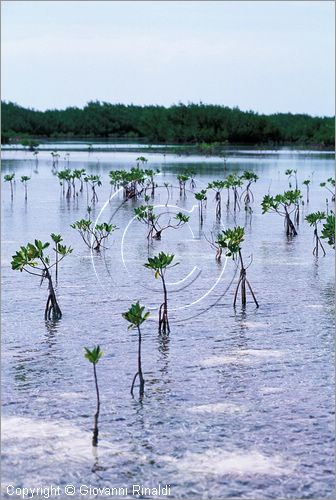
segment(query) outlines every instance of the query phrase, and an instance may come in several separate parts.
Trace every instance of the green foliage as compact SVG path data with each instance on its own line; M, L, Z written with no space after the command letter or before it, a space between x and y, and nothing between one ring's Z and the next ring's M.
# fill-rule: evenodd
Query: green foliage
M177 176L177 180L181 183L185 184L188 180L190 178L189 175L185 174L178 174Z
M290 207L292 205L296 205L302 197L300 190L290 190L285 192L282 194L278 194L274 196L266 195L264 197L261 204L262 208L262 213L264 214L268 212L273 211L279 212L283 209Z
M178 212L175 217L175 218L180 224L182 223L184 224L188 222L190 218L191 217L187 216L181 212Z
M151 257L148 258L148 262L143 265L147 268L155 271L155 278L162 277L165 272L169 267L173 267L179 264L175 262L174 266L170 266L174 258L174 254L167 254L163 252L160 252L157 256Z
M310 186L308 185L312 182L308 179L307 179L303 181L303 184L307 186Z
M136 159L137 164L146 164L148 161L145 157L141 156Z
M5 182L9 182L13 181L15 177L15 173L10 173L12 174L7 174L4 176L4 180Z
M64 181L66 181L70 182L72 178L72 174L70 169L65 169L60 171L56 174L59 180L61 185L62 185Z
M26 176L21 176L20 182L21 181L23 183L24 183L30 180L30 177Z
M217 191L220 191L226 187L226 184L224 180L216 180L208 184L207 189L213 189Z
M27 269L28 267L42 269L38 268L39 263L38 260L42 264L43 268L48 268L51 266L50 259L44 252L51 244L48 242L42 243L42 241L35 239L34 243L29 243L25 246L21 246L19 250L12 257L11 266L13 270L17 270L22 271ZM69 254L73 251L71 247L63 246L59 244L56 250L58 254L60 254L62 258Z
M224 182L225 184L225 188L230 189L235 189L242 186L243 183L241 178L236 174L229 174L226 178Z
M113 224L109 224L105 222L96 225L89 219L82 219L77 221L70 225L70 227L78 231L86 245L90 248L92 247L96 250L99 250L103 240L107 238L113 231L117 229L117 226ZM91 243L91 235L93 238L93 243Z
M206 195L207 191L204 189L197 193L194 193L195 198L199 201L203 201L207 200L207 196Z
M324 212L316 212L314 213L308 214L305 218L305 220L310 224L308 225L312 226L325 219L326 219L326 216Z
M258 175L251 171L244 171L240 178L249 182L256 182L258 179L259 178Z
M129 329L131 329L135 327L139 327L143 322L147 320L150 315L150 311L144 312L145 308L144 306L140 306L140 305L139 301L134 304L133 303L127 312L123 313L122 314L123 318L127 320L130 324L128 328Z
M154 212L154 206L152 205L142 205L134 209L135 214L138 220L145 223L152 222L152 223L157 219L157 215Z
M113 104L105 102L91 101L82 109L73 106L63 110L48 110L43 112L27 109L10 102L2 102L2 136L9 137L25 134L48 137L60 135L69 135L81 137L109 137L133 139L139 138L154 143L163 142L181 144L187 143L198 144L199 151L206 154L217 154L219 145L228 143L239 144L282 144L286 143L301 144L315 144L333 146L335 138L334 117L313 117L301 114L281 113L270 115L262 115L251 111L247 112L225 106L198 104L179 104L166 108L162 106L144 106Z
M326 217L326 221L323 226L321 233L321 238L328 240L328 244L335 248L335 214L331 214Z
M95 365L98 363L103 354L103 352L98 344L96 347L95 347L91 350L86 347L84 348L86 352L84 353L85 358L89 360L89 362Z
M232 256L233 258L238 254L241 249L241 244L244 239L244 227L237 226L232 229L223 230L222 232L218 234L216 243L220 247L226 250L226 256L230 257Z
M84 177L84 181L89 183L92 187L96 187L96 186L100 187L102 184L101 180L101 176L99 175L90 175Z

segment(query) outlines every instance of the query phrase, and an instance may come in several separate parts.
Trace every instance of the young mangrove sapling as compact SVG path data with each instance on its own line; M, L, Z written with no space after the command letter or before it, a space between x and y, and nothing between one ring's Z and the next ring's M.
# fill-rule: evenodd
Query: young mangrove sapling
M199 210L199 215L200 225L204 224L203 223L203 211L207 198L206 193L208 192L204 189L199 192L194 194L195 197L198 202Z
M329 245L335 248L335 214L331 214L326 217L326 221L323 226L321 233L321 238L326 239Z
M232 229L225 230L218 234L217 242L219 246L226 250L226 256L234 258L233 260L239 259L240 269L240 275L234 297L233 305L235 308L239 287L241 291L242 306L245 307L247 302L246 291L246 285L247 285L257 308L260 307L250 284L246 277L246 272L247 268L245 268L241 251L241 246L244 239L244 227L237 226Z
M216 219L219 220L221 219L221 192L225 187L225 181L217 180L214 181L208 184L208 189L212 189L215 191L215 195L216 207L215 209Z
M24 271L28 273L39 277L42 283L44 279L48 279L48 288L49 292L45 310L45 319L53 319L55 320L61 318L62 314L57 301L52 279L51 270L57 263L51 263L50 258L45 254L45 250L50 246L49 242L43 243L39 240L35 240L34 244L29 243L25 246L21 246L19 250L12 257L11 266L13 270ZM72 252L72 248L58 244L56 252L60 258L58 260L58 264L62 261L64 257L68 255Z
M165 274L168 269L178 265L178 263L171 265L174 258L174 254L165 254L164 252L160 252L159 255L152 257L148 257L148 262L144 264L145 267L154 271L155 273L154 275L156 279L160 277L162 282L163 290L164 295L163 302L159 308L159 333L169 334L170 330L168 315L168 302L167 289L165 279Z
M245 172L241 175L240 179L244 181L248 181L246 187L241 194L240 199L243 199L245 206L245 210L250 204L250 203L254 201L254 197L253 193L251 189L251 184L256 182L257 181L259 177L254 172L248 171L243 171Z
M296 210L298 202L301 196L301 193L298 189L294 191L287 191L282 194L278 194L274 196L266 195L264 197L261 204L263 214L270 212L275 212L285 218L285 228L287 236L296 236L297 232L293 223L290 216L293 211Z
M96 395L96 412L94 416L94 422L93 433L92 444L95 448L98 444L98 421L100 410L100 399L98 383L97 377L96 366L103 354L101 350L99 344L91 350L86 347L84 348L86 352L85 353L85 358L89 360L89 362L93 364L94 379L95 383Z
M101 250L103 239L107 239L112 232L117 229L117 226L105 222L100 224L95 224L89 219L83 219L76 221L69 226L78 231L82 238L84 242L90 249L92 248L98 252Z
M145 308L144 306L140 306L139 302L131 305L128 311L122 314L122 315L130 324L128 328L129 330L136 327L138 332L138 368L136 373L133 379L131 387L131 394L133 397L133 392L134 386L137 376L139 377L139 394L141 398L144 394L144 390L145 382L142 371L141 354L141 343L142 341L140 325L149 318L150 312L144 312Z
M322 250L324 255L326 254L326 253L322 244L320 238L318 234L318 225L321 221L326 219L326 216L324 212L316 212L314 213L308 214L305 218L305 219L310 225L314 227L314 242L315 244L313 250L313 254L317 257L318 257L319 245Z
M309 186L311 181L308 179L307 179L303 181L303 183L306 187L306 201L308 205L309 202Z
M11 198L13 201L13 182L15 178L15 173L10 173L12 174L6 174L4 177L4 181L10 183L11 194Z
M27 183L30 179L30 177L26 176L21 176L21 179L20 179L24 186L25 192L25 200L27 200Z

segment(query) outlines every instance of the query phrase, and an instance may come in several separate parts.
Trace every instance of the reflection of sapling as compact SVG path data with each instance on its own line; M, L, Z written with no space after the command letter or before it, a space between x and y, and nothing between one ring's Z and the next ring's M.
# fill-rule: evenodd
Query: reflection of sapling
M137 303L131 305L128 311L121 315L130 323L128 329L132 329L136 327L138 331L138 369L133 379L130 391L133 397L133 391L136 378L139 376L139 383L140 381L139 392L141 398L144 393L144 389L145 381L143 377L142 369L141 356L141 344L142 340L140 326L143 322L147 320L150 314L148 311L144 313L145 307L140 305L138 301Z

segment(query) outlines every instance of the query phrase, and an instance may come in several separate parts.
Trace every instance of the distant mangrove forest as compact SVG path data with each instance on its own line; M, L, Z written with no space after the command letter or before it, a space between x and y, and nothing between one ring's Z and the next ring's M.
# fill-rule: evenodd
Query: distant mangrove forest
M69 107L63 110L51 110L41 111L25 108L11 102L2 102L2 143L27 141L27 138L64 138L123 139L133 141L139 140L154 144L187 144L218 143L254 145L307 145L319 147L332 147L335 140L334 117L314 117L304 114L281 113L265 115L251 111L245 112L236 107L230 108L225 106L202 104L179 104L168 107L149 105L144 106L116 104L95 101L89 103L82 109L75 107Z

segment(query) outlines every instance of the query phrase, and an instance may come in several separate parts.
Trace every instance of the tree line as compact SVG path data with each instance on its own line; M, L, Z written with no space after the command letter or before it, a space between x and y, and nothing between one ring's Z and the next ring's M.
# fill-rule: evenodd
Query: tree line
M20 141L23 137L68 138L72 137L112 139L142 140L153 144L158 143L186 144L219 143L258 145L266 144L273 145L291 144L302 145L332 146L335 140L334 117L314 117L304 114L280 113L265 115L224 106L203 104L179 104L168 107L149 105L144 106L117 104L111 104L106 102L92 101L82 108L70 107L63 110L53 110L40 111L23 107L11 102L2 102L2 143Z

